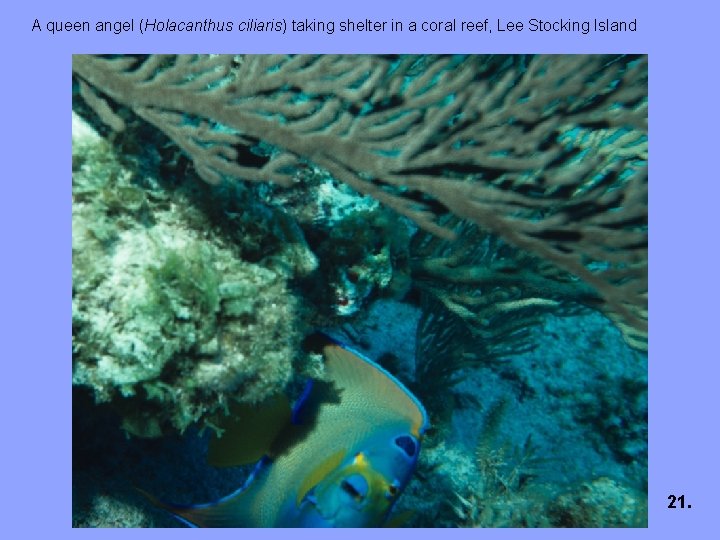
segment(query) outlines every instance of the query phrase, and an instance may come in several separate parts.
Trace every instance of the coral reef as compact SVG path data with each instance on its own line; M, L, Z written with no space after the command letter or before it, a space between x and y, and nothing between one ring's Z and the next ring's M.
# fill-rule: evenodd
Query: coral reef
M603 477L584 484L572 492L561 495L550 507L549 514L555 527L647 527L647 495L628 487L620 485L611 479Z
M377 361L415 393L428 410L432 425L423 442L418 472L399 501L398 515L410 510L405 526L489 527L642 526L647 524L647 58L640 56L250 56L205 55L81 56L73 58L73 526L175 526L175 521L148 508L133 486L181 504L215 499L233 491L247 479L249 469L216 470L205 463L205 444L234 400L252 405L279 391L296 398L308 376L322 378L322 359L301 349L305 336L319 328Z
M416 482L412 483L401 501L402 509L420 509L411 526L527 527L604 526L646 526L648 513L642 513L647 496L647 389L645 355L627 347L618 330L595 312L561 316L546 315L538 326L532 327L525 341L533 347L505 356L503 360L456 365L459 371L451 374L449 386L431 386L436 395L426 397L434 427L425 442ZM613 502L587 496L581 504L580 500L587 486L605 477L618 493L630 493L634 501L625 514L611 513L622 508ZM578 509L574 526L567 514L574 500ZM565 511L558 510L557 501L564 495ZM443 348L424 352L443 356ZM587 418L589 409L598 417ZM594 513L595 525L588 519Z
M73 190L73 384L91 387L98 402L112 402L124 411L124 429L140 436L158 436L170 426L180 431L225 407L229 398L254 403L283 390L290 378L300 339L297 302L287 285L292 260L281 266L272 258L263 264L243 261L241 248L219 234L211 235L211 222L196 228L187 225L203 218L176 192L139 185L132 171L118 162L110 148L101 141L81 137L75 131Z

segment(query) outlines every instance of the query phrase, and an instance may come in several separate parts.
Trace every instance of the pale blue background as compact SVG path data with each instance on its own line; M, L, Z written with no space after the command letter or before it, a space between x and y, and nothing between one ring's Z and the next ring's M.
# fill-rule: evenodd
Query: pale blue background
M94 534L71 529L70 349L71 341L70 55L74 52L548 52L641 52L650 54L651 331L650 348L650 529L625 531L471 530L402 530L332 532L314 531L207 531L187 533L237 538L324 537L428 537L440 535L491 538L526 536L536 538L577 538L622 536L681 537L707 538L717 533L720 514L718 490L718 331L717 230L718 198L717 19L687 0L674 8L640 7L631 1L569 2L504 1L495 3L441 1L432 3L365 0L339 8L336 2L182 2L125 0L113 3L78 1L52 3L17 0L5 3L0 28L5 67L2 77L2 190L0 196L1 273L2 399L2 536L9 538ZM134 17L190 18L309 17L397 19L464 19L593 18L638 19L638 33L617 35L546 34L440 35L415 34L325 35L168 34L159 36L30 33L33 20L113 19ZM685 494L692 510L667 510L667 494ZM155 530L143 534L169 538L184 532ZM97 534L139 534L99 530Z

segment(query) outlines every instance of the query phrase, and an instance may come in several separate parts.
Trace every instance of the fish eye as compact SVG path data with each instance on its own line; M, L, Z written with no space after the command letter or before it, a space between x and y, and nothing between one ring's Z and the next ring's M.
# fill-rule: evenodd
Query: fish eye
M353 474L344 479L341 483L341 488L355 500L362 500L367 494L368 490L368 486L367 482L363 476L358 474Z
M398 487L394 484L390 484L388 487L388 492L387 497L390 498L394 498L398 493Z
M413 457L416 453L417 449L417 446L414 440L410 436L405 435L395 438L395 444L405 452L409 457Z

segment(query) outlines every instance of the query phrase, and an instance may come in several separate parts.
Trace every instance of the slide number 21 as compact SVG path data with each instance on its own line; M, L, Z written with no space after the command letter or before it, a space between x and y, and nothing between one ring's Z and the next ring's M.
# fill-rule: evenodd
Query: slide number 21
M674 495L670 495L667 497L669 501L668 508L673 509L678 509L676 508L684 509L686 508L690 509L692 505L685 503L685 495L676 496Z

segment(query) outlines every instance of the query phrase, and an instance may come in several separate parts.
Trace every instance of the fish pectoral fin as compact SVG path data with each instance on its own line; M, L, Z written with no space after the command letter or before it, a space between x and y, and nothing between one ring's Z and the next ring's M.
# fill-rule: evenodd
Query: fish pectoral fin
M269 452L274 442L282 431L286 429L290 423L291 415L291 410L289 402L286 396L279 393L258 405L239 404L235 403L231 406L230 415L221 419L218 423L224 431L222 437L213 436L209 443L207 460L210 465L218 467L229 467L250 464L256 462Z
M339 450L326 458L315 467L311 469L300 484L296 500L296 505L298 507L308 492L341 464L346 454L345 450Z

